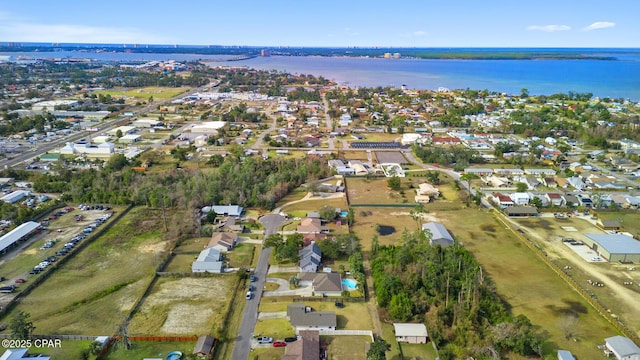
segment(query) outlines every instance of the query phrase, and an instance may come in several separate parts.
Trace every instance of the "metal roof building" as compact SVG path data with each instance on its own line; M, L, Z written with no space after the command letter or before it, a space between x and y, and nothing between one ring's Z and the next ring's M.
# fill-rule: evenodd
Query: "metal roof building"
M18 241L25 237L29 235L39 227L40 223L30 221L22 224L0 238L0 253L4 253L4 252Z
M586 234L586 243L598 253L602 257L606 259L610 262L640 262L640 241L636 240L632 237L621 234Z
M454 239L443 224L435 222L429 222L422 225L422 231L429 230L430 234L431 234L430 243L431 246L435 246L437 244L441 245L443 248L454 244Z
M625 360L635 360L640 359L640 347L628 338L623 336L614 336L605 339L605 344L608 349L615 355L616 359Z

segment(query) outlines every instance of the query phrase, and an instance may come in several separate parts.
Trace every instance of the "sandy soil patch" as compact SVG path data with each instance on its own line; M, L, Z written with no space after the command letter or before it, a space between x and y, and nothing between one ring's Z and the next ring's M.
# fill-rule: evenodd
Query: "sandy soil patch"
M440 221L438 217L437 217L435 213L419 213L421 214L417 214L420 219L427 221L434 222L438 222ZM397 216L412 216L410 212L391 212L390 215Z

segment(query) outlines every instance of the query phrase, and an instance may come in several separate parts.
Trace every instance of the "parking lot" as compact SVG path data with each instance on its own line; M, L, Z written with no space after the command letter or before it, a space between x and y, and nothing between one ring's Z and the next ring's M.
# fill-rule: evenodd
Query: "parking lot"
M606 262L606 259L599 256L597 252L593 250L588 246L583 243L578 241L573 242L563 241L564 245L574 252L587 262L595 263L600 262ZM576 245L580 243L582 245Z

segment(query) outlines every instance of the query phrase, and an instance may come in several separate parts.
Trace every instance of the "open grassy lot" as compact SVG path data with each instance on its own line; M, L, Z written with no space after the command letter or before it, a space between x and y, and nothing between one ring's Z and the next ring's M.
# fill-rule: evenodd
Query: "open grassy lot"
M184 241L174 250L179 251L195 251L199 252L203 250L210 240L210 238L206 237L200 238L191 238Z
M602 356L596 345L602 343L604 338L617 334L615 330L606 320L596 313L584 299L559 277L530 250L487 211L474 209L467 209L458 211L442 212L437 215L450 231L472 253L495 284L499 294L510 306L514 314L523 314L548 335L550 340L545 346L546 353L551 354L553 350L560 348L570 350L580 359L593 359ZM569 312L578 315L579 323L576 330L581 334L577 342L566 340L561 325Z
M212 324L221 324L227 311L233 287L238 278L234 274L211 277L195 278L184 278L162 277L155 283L151 292L143 301L142 306L132 319L129 326L129 334L134 335L181 335L206 334L211 331Z
M284 354L285 348L264 347L266 348L259 348L253 349L249 355L249 360L280 360Z
M177 254L173 256L173 257L165 267L164 272L180 273L191 272L191 265L196 259L198 255L196 254Z
M328 358L335 360L362 360L366 359L366 344L371 342L371 338L367 336L321 336L320 339L321 344L326 344L327 348Z
M342 330L371 330L373 326L368 312L366 303L348 302L344 302L345 308L337 308L333 302L313 301L309 301L304 304L312 307L314 311L332 311L336 313L337 317L337 329ZM292 302L287 302L279 300L272 301L268 298L263 298L259 306L259 312L277 312L286 311L288 305Z
M140 100L147 100L151 95L155 99L168 99L179 95L189 90L189 87L180 87L176 88L170 87L145 87L139 88L132 89L128 88L104 90L95 92L96 95L102 94L103 95L110 95L113 97L123 97L134 98Z
M371 248L371 243L374 236L378 234L378 240L380 245L385 245L398 244L405 228L409 231L416 231L423 221L417 221L412 218L410 214L411 208L391 208L369 207L354 207L355 219L352 228L353 233L359 237L361 246L364 251L369 251ZM393 227L396 231L391 234L387 235L380 235L376 230L376 225ZM438 215L429 212L425 221L430 221Z
M347 206L345 198L330 198L328 199L316 199L308 200L296 203L283 207L282 211L286 213L295 212L299 212L304 211L304 213L309 212L316 211L322 207L323 205L327 205L331 207L343 209L347 209Z
M150 358L163 358L168 353L172 351L180 351L184 354L191 354L195 346L195 342L132 342L131 349L127 350L124 346L118 343L114 343L104 358L106 360L124 360Z
M308 188L298 187L284 197L277 203L276 207L278 207L293 201L297 201L302 199L306 196L308 192Z
M432 360L436 359L436 353L431 343L423 344L409 344L401 343L400 345L404 358L408 359L425 360Z
M75 255L66 263L62 265L44 282L20 302L5 318L9 318L14 311L25 311L31 314L31 318L37 329L35 333L64 334L112 334L152 279L155 269L165 255L168 245L154 230L159 227L157 214L144 208L135 208L104 234Z
M368 179L361 177L350 177L346 179L347 188L350 204L391 204L414 203L414 197L415 193L408 188L409 181L406 177L401 179L401 190L398 191L389 189L387 185L387 178Z

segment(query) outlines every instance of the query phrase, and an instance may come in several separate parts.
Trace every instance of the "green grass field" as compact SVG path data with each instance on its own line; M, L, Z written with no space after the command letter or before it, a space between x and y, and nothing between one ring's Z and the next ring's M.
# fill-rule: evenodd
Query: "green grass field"
M262 336L267 336L272 337L275 341L284 339L286 337L292 336L295 334L295 330L287 319L276 318L272 319L258 319L254 330L254 334Z
M283 207L282 211L286 213L300 211L309 212L318 211L323 205L327 205L331 207L343 209L347 208L346 202L344 198L332 198L328 199L309 200L293 204Z
M250 262L253 254L258 254L257 250L258 250L259 245L246 243L242 243L235 247L232 251L225 253L225 257L229 260L229 267L235 268L242 267L251 267L252 265Z
M616 334L615 330L606 320L596 313L584 299L559 277L528 248L500 223L494 217L489 211L468 209L458 211L442 212L437 215L452 233L474 256L495 284L499 294L510 306L514 314L523 314L548 335L550 340L545 346L545 352L550 354L558 348L570 350L578 359L591 359L601 356L601 352L596 347L605 338ZM568 312L573 312L579 314L579 325L582 335L577 343L566 339L560 325Z
M610 212L600 211L596 213L600 219L607 220L616 220L620 222L622 227L622 231L628 232L636 236L640 233L640 221L638 221L638 211L626 211Z
M96 96L100 94L105 95L110 95L113 97L122 97L135 98L139 100L147 100L151 95L155 99L167 99L175 97L191 89L188 87L180 87L176 88L170 87L145 87L132 89L127 88L97 91L95 92Z
M359 238L363 250L368 252L371 248L371 243L374 236L378 234L378 240L380 245L384 245L399 244L404 229L411 231L416 231L422 222L416 222L410 215L411 208L391 208L369 207L354 207L355 219L352 230ZM387 226L391 226L395 228L395 232L388 235L379 235L376 230L376 225Z
M173 256L173 257L165 267L163 272L180 273L191 272L191 266L193 262L194 262L198 255L196 254L177 254Z
M327 344L328 358L336 360L362 360L366 359L366 344L371 342L371 338L367 336L321 336L321 343Z
M125 349L123 345L119 343L114 343L107 354L104 358L106 360L125 360L149 358L163 358L168 353L174 351L180 351L184 354L191 354L195 346L195 342L132 342L130 350Z

